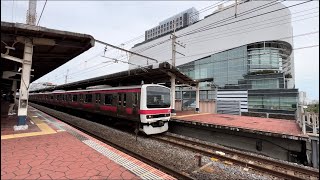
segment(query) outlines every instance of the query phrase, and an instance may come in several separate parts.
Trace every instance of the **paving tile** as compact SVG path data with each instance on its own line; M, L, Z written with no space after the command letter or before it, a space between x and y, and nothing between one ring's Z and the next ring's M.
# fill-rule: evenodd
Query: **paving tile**
M91 169L87 171L85 175L85 176L89 176L90 177L99 175L100 171L92 169Z
M1 166L1 170L2 170L8 173L11 173L17 170L19 170L19 168L15 166L9 167L11 166Z
M38 174L31 174L33 175L29 174L28 178L27 176L26 179L30 179L31 180L40 178L40 173L36 173Z
M64 173L70 170L68 167L64 166L65 167L61 167L55 168L56 173L57 172L63 172Z
M254 117L234 115L222 114L205 114L203 115L197 115L185 117L175 117L175 119L178 119L188 121L193 121L207 123L211 124L218 125L248 129L256 130L260 131L277 133L298 136L302 136L302 134L301 130L298 125L294 120L277 119L271 118L266 118ZM177 115L178 116L181 114Z
M1 174L1 179L13 179L16 175L15 174L10 172L11 173L3 174L5 175Z
M74 169L76 170L72 170L68 171L65 173L67 178L74 179L81 178L79 177L84 177L86 173L86 170Z
M20 169L19 169L13 172L16 176L18 176L28 174L31 168L29 167L30 168Z
M66 176L65 173L61 172L54 172L47 175L53 179L59 179Z
M131 179L135 177L137 177L128 171L126 171L121 174L122 179Z

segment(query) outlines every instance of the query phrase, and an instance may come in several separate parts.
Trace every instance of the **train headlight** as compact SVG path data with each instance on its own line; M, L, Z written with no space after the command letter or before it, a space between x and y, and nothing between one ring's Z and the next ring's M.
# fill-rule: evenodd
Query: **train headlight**
M163 126L164 124L164 122L162 121L157 121L159 122L159 126Z
M149 119L153 117L151 115L147 115L147 119Z

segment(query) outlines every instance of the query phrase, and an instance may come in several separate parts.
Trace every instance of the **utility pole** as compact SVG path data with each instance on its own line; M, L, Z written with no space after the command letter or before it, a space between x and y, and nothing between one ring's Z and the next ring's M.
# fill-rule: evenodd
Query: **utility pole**
M26 23L30 25L35 25L36 23L36 7L37 1L35 0L29 0L29 8L27 12L27 14Z
M69 69L67 69L67 72L65 78L65 84L66 84L68 79L68 75Z
M174 32L172 34L172 38L171 36L172 42L172 66L175 67L176 65L176 53L180 54L181 55L185 56L185 55L177 51L176 50L176 44L184 48L185 48L185 45L181 44L178 42L176 42L176 38L177 38L175 34L175 21L173 24Z
M235 0L235 18L237 18L237 4L238 4L237 0Z
M174 30L171 37L172 41L172 68L176 66L176 53L178 53L184 56L186 56L185 55L176 51L176 43L184 48L185 48L185 46L181 44L176 42L175 29L175 23L177 23L173 21L173 28ZM176 78L175 75L171 74L169 74L171 77L170 82L171 80L171 113L172 115L176 115L175 108L175 82Z

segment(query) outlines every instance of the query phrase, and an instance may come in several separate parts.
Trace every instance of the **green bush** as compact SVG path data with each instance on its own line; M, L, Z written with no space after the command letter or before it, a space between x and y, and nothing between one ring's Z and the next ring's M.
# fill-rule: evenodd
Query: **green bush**
M306 110L308 112L319 113L319 104L311 104L310 106L309 104Z

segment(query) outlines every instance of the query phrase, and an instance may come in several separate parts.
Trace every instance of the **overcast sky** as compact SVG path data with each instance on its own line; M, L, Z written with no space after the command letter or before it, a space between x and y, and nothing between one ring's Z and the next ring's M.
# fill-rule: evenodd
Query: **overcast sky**
M144 31L158 25L159 22L191 7L194 7L199 10L218 3L218 1L56 1L48 0L39 24L44 27L93 35L94 38L116 45L119 45L127 41L140 36L144 34ZM115 64L107 63L102 63L109 60L101 57L104 47L100 45L96 44L96 46L53 71L35 82L51 82L57 84L63 84L65 81L65 76L68 70L68 77L67 82L71 82L125 70L128 68L128 64L120 63ZM319 49L316 47L296 50L294 52L295 63L296 87L301 91L307 92L307 96L310 100L315 99L319 99ZM318 31L319 29L319 1L312 2L296 7L290 9L292 13L299 11L304 11L313 8L315 13L308 15L306 20L292 22L294 35ZM26 13L28 6L28 1L23 1L1 0L1 21L25 23ZM319 33L294 38L294 48L309 46L319 44ZM105 55L111 57L119 57L127 55L117 50L108 49ZM136 43L143 41L144 37L141 37L132 42L123 45L124 48L129 49ZM37 6L37 21L39 18L45 1L38 1ZM210 9L200 14L200 19L214 11L214 9ZM283 3L288 6L302 1L291 1Z

